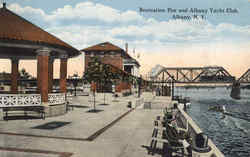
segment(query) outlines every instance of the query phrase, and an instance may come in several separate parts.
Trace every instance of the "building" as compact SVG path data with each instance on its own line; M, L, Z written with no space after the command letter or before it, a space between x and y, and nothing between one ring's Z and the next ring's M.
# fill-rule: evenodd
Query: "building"
M80 51L32 23L8 9L5 2L0 10L0 59L9 59L11 62L10 90L11 94L7 93L0 95L0 107L16 106L20 105L25 106L43 106L46 117L50 116L54 116L66 113L67 100L66 99L67 85L66 83L68 59L79 55ZM23 95L18 93L20 92L19 88L19 65L21 60L37 60L37 90L35 94L32 93ZM52 89L53 85L53 68L55 59L60 59L60 91L57 93L53 93Z
M85 72L88 67L88 64L91 59L91 57L98 56L96 57L100 58L101 62L105 64L109 64L114 66L131 74L135 76L139 76L139 72L140 64L133 58L128 54L128 47L126 43L126 50L123 49L109 42L104 42L81 50L84 54L85 52ZM120 82L120 84L115 87L116 92L121 92L124 90L129 90L131 89L131 85L128 85L130 84L124 82Z

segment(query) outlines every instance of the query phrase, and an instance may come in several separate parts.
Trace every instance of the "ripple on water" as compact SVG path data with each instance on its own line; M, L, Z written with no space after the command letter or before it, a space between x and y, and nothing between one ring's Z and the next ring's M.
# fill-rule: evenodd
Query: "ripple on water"
M219 149L224 153L226 157L250 157L250 90L246 90L242 91L243 99L239 100L234 100L229 97L230 91L222 88L212 90L190 90L194 92L190 92L189 93L187 89L185 95L191 97L191 101L192 105L188 112L192 118L200 127L212 140ZM236 117L227 116L223 119L220 118L222 117L221 113L213 112L209 112L208 110L211 105L217 105L217 104L226 106L226 110L231 112L236 113ZM248 119L249 117L249 121L238 118L237 117L242 116Z

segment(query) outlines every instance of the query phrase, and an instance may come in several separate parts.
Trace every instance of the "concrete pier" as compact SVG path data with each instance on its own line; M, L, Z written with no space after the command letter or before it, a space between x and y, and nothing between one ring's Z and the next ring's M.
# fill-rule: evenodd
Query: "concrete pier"
M106 94L106 105L103 105L103 94L99 93L96 97L96 112L92 112L93 106L93 101L92 97L84 96L68 97L70 104L73 108L67 114L60 116L47 118L44 120L37 119L0 121L0 149L0 156L3 157L12 156L25 157L29 156L56 157L80 157L84 156L95 157L103 156L116 157L135 157L142 156L147 157L152 157L150 145L152 140L152 135L154 128L154 122L157 116L161 116L163 112L162 108L173 105L173 103L170 98L164 97L155 97L151 94L145 92L140 99L135 96L118 97L114 102L111 94ZM164 140L157 142L154 156L163 156L164 153L169 153L164 148ZM144 107L144 102L151 102L151 109L145 109ZM132 108L127 107L130 100L134 104Z

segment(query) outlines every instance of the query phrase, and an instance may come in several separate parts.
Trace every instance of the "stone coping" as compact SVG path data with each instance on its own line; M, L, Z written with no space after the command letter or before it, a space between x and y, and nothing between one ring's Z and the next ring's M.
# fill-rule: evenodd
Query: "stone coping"
M194 137L198 134L203 133L203 132L199 127L192 119L183 109L183 105L178 104L180 105L178 105L178 110L181 114L182 121L185 123L188 123L188 128L190 129L188 129L193 139L194 140L195 140ZM210 156L217 157L224 157L224 155L216 146L212 141L211 139L208 140L208 144L211 148L211 151L207 153L203 153L195 152L193 150L193 154L196 155L197 155L201 156L202 153L202 156L207 157L212 157Z

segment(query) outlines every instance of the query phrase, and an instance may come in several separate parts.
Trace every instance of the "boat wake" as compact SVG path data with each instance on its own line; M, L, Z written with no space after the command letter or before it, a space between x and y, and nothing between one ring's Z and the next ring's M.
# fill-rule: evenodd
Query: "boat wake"
M236 118L248 121L249 123L250 121L250 114L246 114L235 112L226 112L223 114L230 116L234 118Z

